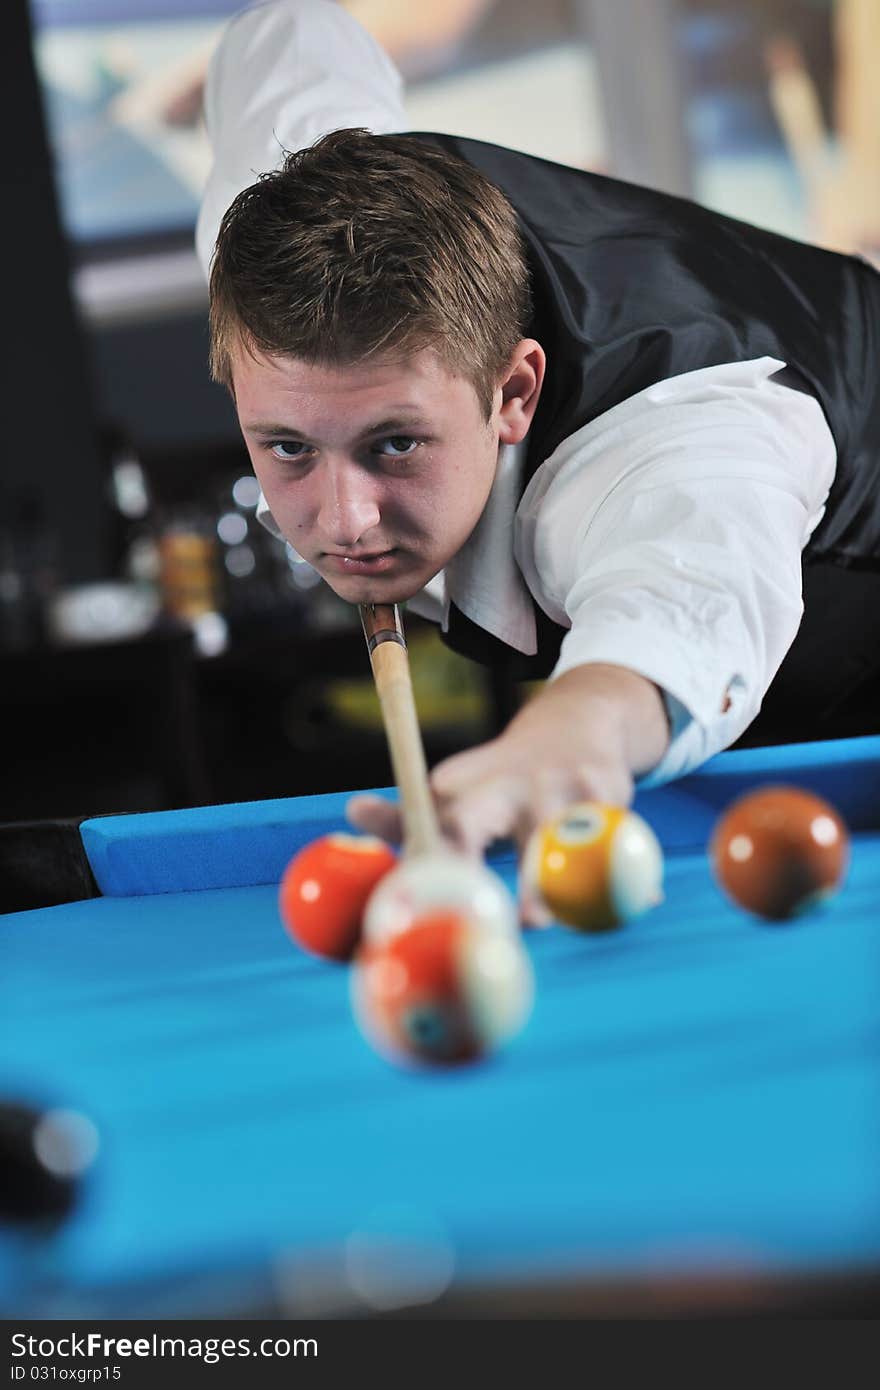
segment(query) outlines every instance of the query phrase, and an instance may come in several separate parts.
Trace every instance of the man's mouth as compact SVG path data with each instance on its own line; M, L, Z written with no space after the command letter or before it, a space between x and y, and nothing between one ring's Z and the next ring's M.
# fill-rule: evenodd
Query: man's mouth
M393 548L387 550L368 553L334 552L325 552L321 558L320 568L340 575L371 575L382 574L393 568L398 556L397 550Z

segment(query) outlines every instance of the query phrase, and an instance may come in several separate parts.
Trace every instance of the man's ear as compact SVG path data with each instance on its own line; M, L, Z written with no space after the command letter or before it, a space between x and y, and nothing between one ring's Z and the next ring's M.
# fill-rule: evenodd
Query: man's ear
M546 356L540 344L535 339L520 339L511 356L505 375L500 384L501 402L498 418L500 443L513 444L521 442L528 430L537 406L545 374Z

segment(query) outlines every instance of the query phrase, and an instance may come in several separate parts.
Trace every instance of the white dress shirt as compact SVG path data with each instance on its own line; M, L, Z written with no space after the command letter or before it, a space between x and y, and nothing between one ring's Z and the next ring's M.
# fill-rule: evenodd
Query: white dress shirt
M802 612L800 553L822 516L836 465L835 445L818 401L771 380L785 363L766 358L708 368L668 379L624 401L572 434L540 465L520 498L524 446L502 447L491 495L475 531L450 564L408 606L445 626L451 602L476 624L523 654L537 650L533 601L567 630L553 677L587 662L612 663L636 671L661 687L670 717L671 739L666 756L641 785L677 778L734 741L750 724L798 628ZM385 53L348 13L330 0L266 0L231 21L211 63L206 94L206 119L216 158L199 217L196 247L207 272L220 218L236 193L281 162L285 151L303 148L331 130L357 125L381 134L408 129L400 77ZM260 519L279 535L264 503Z

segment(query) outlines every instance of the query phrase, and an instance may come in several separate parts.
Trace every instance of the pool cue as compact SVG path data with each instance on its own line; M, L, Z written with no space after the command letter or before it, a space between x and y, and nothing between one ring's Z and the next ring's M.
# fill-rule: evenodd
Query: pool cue
M440 848L443 844L428 780L428 772L415 703L405 638L398 606L362 604L359 610L380 704L395 782L399 793L404 833L404 855L424 854Z

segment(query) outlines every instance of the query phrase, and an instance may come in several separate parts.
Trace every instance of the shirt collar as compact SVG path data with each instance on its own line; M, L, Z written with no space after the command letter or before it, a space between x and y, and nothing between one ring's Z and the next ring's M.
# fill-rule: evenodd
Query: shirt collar
M446 568L444 631L448 626L449 605L453 603L460 612L479 627L520 653L531 655L537 651L536 623L533 603L514 555L514 533L516 514L521 492L521 477L526 447L522 445L501 445L494 481L482 514L472 534Z

